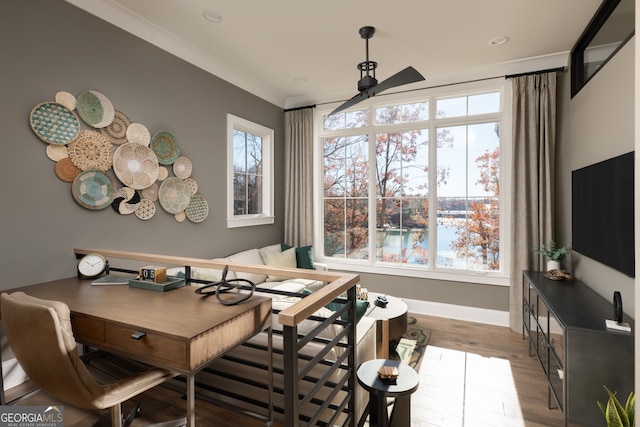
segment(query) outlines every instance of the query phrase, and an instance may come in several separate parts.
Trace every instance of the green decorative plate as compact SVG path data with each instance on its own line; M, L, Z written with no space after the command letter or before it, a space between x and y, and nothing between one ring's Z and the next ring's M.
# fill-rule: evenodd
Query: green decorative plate
M189 204L185 210L186 217L191 221L195 223L199 223L203 221L207 218L209 211L208 203L206 199L202 196L197 194L191 197Z
M78 96L76 103L76 108L83 121L94 128L103 128L109 125L113 122L115 115L115 110L112 104L106 96L99 92L90 90L84 92Z
M154 151L158 159L158 162L163 165L171 165L177 160L180 155L180 147L176 137L170 131L158 131L153 137L150 144L150 148Z
M57 103L48 102L42 103L33 108L30 115L30 125L33 131L40 139L49 144L61 145L65 145L75 140L78 135L80 130L79 121L76 115L70 110L62 105Z
M78 204L90 210L101 210L111 205L116 185L115 181L107 174L97 170L87 170L79 174L74 180L72 184L72 193L73 197Z

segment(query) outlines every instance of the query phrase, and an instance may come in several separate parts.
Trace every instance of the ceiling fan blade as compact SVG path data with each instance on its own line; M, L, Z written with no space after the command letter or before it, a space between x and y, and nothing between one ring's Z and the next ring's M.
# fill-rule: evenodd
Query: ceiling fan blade
M409 66L378 84L368 89L362 91L341 105L330 113L330 115L340 112L348 108L385 90L395 87L424 80L426 79L416 70L413 67Z
M411 66L406 68L388 78L380 83L369 90L369 96L373 96L385 90L395 87L407 84L425 80L425 78L416 70Z
M370 95L366 92L368 91L362 91L357 94L347 101L332 111L329 115L333 115L334 114L342 111L370 97Z

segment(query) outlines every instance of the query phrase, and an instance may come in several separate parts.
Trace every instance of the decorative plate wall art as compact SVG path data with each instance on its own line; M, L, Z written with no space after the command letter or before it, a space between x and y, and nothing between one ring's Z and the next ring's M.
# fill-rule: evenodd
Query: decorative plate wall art
M65 145L70 143L75 140L79 133L80 129L80 124L76 115L66 107L60 104L51 102L45 102L34 107L30 115L30 125L33 131L40 139L49 144Z
M127 114L115 108L109 99L102 93L94 90L86 90L77 97L66 91L60 91L55 94L55 102L43 102L35 106L29 114L29 124L35 135L46 144L46 156L55 162L54 172L60 180L71 184L72 195L77 204L89 210L103 210L110 205L118 215L130 215L144 221L150 220L158 210L157 204L178 222L190 221L198 224L207 218L209 211L208 201L198 191L198 184L192 177L193 165L189 158L180 155L181 147L175 134L167 130L156 131L153 135L145 125L132 121Z

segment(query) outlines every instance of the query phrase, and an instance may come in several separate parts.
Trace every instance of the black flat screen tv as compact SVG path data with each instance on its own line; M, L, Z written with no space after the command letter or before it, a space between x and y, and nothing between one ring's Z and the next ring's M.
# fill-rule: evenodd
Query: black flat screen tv
M572 249L579 253L608 266L631 277L635 277L634 222L634 151L576 170L572 171Z

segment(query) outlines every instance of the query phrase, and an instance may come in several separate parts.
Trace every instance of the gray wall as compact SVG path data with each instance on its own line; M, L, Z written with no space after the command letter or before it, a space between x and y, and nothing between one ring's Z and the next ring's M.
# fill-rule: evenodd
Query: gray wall
M573 99L570 98L569 75L565 73L563 86L559 101L559 115L561 119L559 129L557 184L556 234L559 243L571 243L571 171L604 160L632 151L635 147L634 130L634 84L635 38L625 45L587 84ZM574 275L608 300L612 300L613 292L617 290L622 294L624 312L635 318L635 296L634 279L580 254L573 253L570 266Z
M275 182L275 225L226 229L226 113L232 113L275 130L275 171L283 170L283 113L282 109L217 78L61 0L3 0L0 4L0 39L1 65L0 84L3 164L0 172L4 186L2 193L1 229L0 290L75 275L74 247L102 248L199 257L222 256L243 249L281 242L283 234L283 175L277 172ZM178 138L184 155L191 159L199 191L209 201L210 215L203 223L179 222L159 207L154 217L147 221L117 214L110 208L100 211L88 210L77 205L71 196L71 185L58 179L54 172L54 163L45 154L46 144L35 136L29 126L29 112L40 102L53 101L56 93L62 90L78 95L85 90L97 90L107 96L116 108L126 113L133 121L145 124L152 134L159 130L171 130Z

